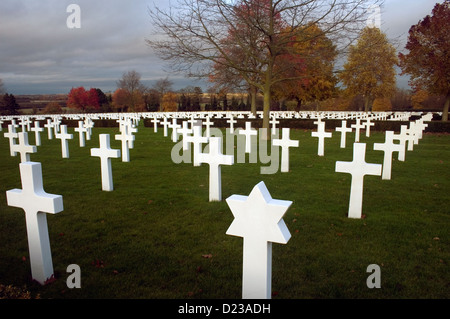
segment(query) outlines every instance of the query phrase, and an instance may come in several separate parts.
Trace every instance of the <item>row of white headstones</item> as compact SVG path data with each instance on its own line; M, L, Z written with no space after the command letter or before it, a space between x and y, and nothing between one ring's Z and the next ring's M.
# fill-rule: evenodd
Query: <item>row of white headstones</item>
M272 242L286 244L291 236L283 220L284 215L293 202L272 198L264 183L260 182L254 187L249 196L235 195L229 196L226 200L235 219L225 234L244 237L243 279L242 294L243 298L271 298L271 260ZM34 121L34 127L30 127L31 122L21 121L22 132L15 132L19 126L13 118L4 136L10 140L10 156L21 155L20 171L22 189L7 190L7 202L9 206L21 208L25 211L32 277L43 285L53 277L53 268L46 217L46 213L56 214L64 210L62 196L45 193L43 186L41 163L30 162L30 154L37 152L37 146L41 145L40 133L45 129L39 127L39 121ZM402 125L400 134L396 134L392 131L385 132L385 143L374 143L374 150L384 151L384 164L365 163L366 143L359 143L359 131L366 128L366 136L370 137L370 128L373 124L368 117L363 125L358 118L355 123L348 128L346 119L336 131L341 133L341 149L346 147L346 134L355 129L355 139L352 162L336 162L335 171L352 174L348 218L361 218L364 175L382 175L382 179L390 179L392 153L398 151L398 161L405 161L405 149L412 150L414 144L417 144L427 126L423 121L430 120L428 115L414 122L409 122L410 126ZM168 136L168 128L172 129L172 141L177 143L178 135L182 136L184 150L189 150L188 143L193 143L194 167L206 162L210 167L210 201L221 201L221 165L234 165L234 155L222 155L222 141L220 137L211 137L209 131L213 124L207 115L205 123L191 115L189 122L184 120L183 125L176 124L178 116L174 116L170 123L167 116L163 117L161 123L155 115L153 120L155 133L160 123L164 129L164 136ZM101 157L102 191L113 191L111 159L122 157L122 161L129 162L129 149L133 147L139 117L134 116L118 118L120 133L114 137L122 142L121 150L110 149L110 134L99 134L100 148L91 148L91 156ZM52 140L54 132L56 138L61 140L62 158L69 158L68 140L73 139L73 135L68 133L66 125L60 125L60 118L47 119L48 138ZM282 147L282 172L289 172L289 147L299 147L299 141L291 140L289 128L283 128L282 139L272 139L273 145ZM95 122L88 115L74 130L79 133L80 148L85 146L85 138L90 140ZM324 156L324 139L332 137L332 133L325 130L325 122L317 118L317 131L310 134L318 139L318 156ZM257 135L257 131L251 128L251 122L246 122L246 128L237 132L246 136L246 153L250 152L251 137ZM35 133L36 146L29 145L27 129ZM277 117L273 116L271 121L273 134L276 129ZM209 153L203 153L201 144L209 143ZM228 122L232 134L234 121L231 116ZM202 134L202 125L206 126L205 135Z

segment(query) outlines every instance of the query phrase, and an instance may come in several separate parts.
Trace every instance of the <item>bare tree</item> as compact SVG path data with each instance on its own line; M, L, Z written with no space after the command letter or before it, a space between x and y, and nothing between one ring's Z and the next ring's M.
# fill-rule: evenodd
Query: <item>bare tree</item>
M162 100L162 99L166 93L173 91L173 81L169 80L169 79L167 76L166 78L157 80L152 87L155 91L157 91L159 95L159 99ZM162 103L160 106L160 111L162 111Z
M146 88L141 82L141 74L134 70L123 73L122 77L117 83L117 88L125 90L128 94L128 98L129 96L128 102L130 109L134 111L137 110L142 109L142 95L146 92Z
M293 41L312 41L305 26L317 24L323 33L338 46L338 51L342 53L358 34L368 20L367 11L370 6L376 4L379 0L307 0L303 1L285 0L179 0L168 10L156 8L148 10L156 28L155 32L147 42L163 60L168 61L173 71L186 73L192 77L205 77L210 74L212 65L221 64L239 74L249 85L257 88L264 94L263 127L269 129L269 116L272 85L287 80L282 75L284 70L275 70L274 65L281 56L288 53ZM306 33L299 36L298 31Z

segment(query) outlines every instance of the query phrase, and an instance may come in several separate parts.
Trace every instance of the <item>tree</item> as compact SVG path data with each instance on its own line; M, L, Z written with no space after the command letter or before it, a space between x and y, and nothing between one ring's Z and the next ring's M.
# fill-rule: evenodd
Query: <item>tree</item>
M145 109L145 105L144 101L143 94L146 90L145 86L141 82L141 74L134 70L123 73L122 77L117 83L117 87L124 90L128 92L127 99L128 97L127 104L129 111L142 111Z
M283 0L242 0L238 1L220 0L181 0L166 11L157 7L149 12L155 26L155 35L147 42L163 60L168 61L173 71L186 72L193 77L209 77L214 63L218 63L238 73L250 87L256 87L264 95L263 116L263 128L269 129L269 115L272 89L275 84L284 80L282 69L275 70L276 61L285 53L289 43L309 40L308 36L301 36L297 33L304 30L303 26L308 23L317 24L332 42L340 39L341 50L347 46L346 39L351 40L356 30L360 30L361 24L366 22L367 18L365 6L375 2L367 0L349 0L333 1L313 0L305 1Z
M307 36L307 40L295 39L291 45L294 54L289 53L290 50L278 60L275 69L280 68L285 70L283 75L286 80L275 85L273 91L274 95L279 98L284 98L295 99L297 102L297 110L300 110L302 101L311 101L315 102L324 100L328 98L333 94L337 80L334 74L334 62L337 54L336 47L331 41L316 24L309 25L304 26L302 32L297 32L299 36Z
M428 92L422 89L418 89L411 97L411 101L413 109L418 110L424 109L423 108L423 104L421 104L427 100L429 96Z
M385 35L379 28L373 27L365 27L362 31L356 45L351 46L347 61L344 65L344 69L339 75L341 80L346 87L347 93L351 95L361 94L364 98L364 109L366 112L371 110L371 105L375 98L386 98L391 96L396 90L396 79L395 66L398 62L395 48L390 44Z
M168 75L166 78L157 80L153 86L152 87L153 90L157 92L158 92L160 101L166 93L173 91L173 81L169 80ZM160 111L162 111L162 107L160 104Z
M18 111L20 107L18 103L17 103L14 95L6 93L3 97L3 102L0 109L0 113L3 115L16 115L20 113Z
M441 4L437 3L432 11L432 16L427 15L425 18L410 28L409 33L408 40L405 48L409 51L407 54L399 53L400 65L403 74L408 74L411 76L410 85L416 90L424 89L428 92L445 96L445 100L442 118L443 121L448 121L448 111L450 103L450 1L446 0Z
M122 112L127 111L128 107L128 102L130 101L129 92L124 89L118 88L113 94L112 99L112 103L113 109L117 111L118 112Z
M94 88L92 88L87 92L84 87L79 87L77 88L72 88L68 95L67 104L68 107L78 109L84 112L95 110L99 110L100 107L97 90Z
M161 105L162 109L162 111L167 112L176 112L177 110L177 95L173 92L168 92L163 96Z

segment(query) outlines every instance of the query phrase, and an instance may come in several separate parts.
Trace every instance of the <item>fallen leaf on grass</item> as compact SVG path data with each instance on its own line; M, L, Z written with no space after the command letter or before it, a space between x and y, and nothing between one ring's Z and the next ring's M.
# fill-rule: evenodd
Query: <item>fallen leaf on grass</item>
M207 255L202 255L203 258L212 258L212 254L205 254Z

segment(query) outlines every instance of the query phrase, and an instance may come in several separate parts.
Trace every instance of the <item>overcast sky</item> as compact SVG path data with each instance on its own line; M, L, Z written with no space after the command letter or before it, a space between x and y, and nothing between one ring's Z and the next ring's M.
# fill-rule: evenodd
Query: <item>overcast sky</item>
M151 49L144 41L151 35L152 25L148 12L148 7L169 5L169 0L0 0L0 76L8 92L14 94L43 94L68 93L72 87L99 88L106 92L115 91L117 82L125 71L136 70L141 74L143 83L150 86L157 80L168 76L174 83L174 88L178 89L191 85L206 86L193 80L187 79L182 75L170 75L165 72L166 65L153 54ZM436 2L443 2L434 0L386 0L381 15L382 24L381 29L392 39L400 37L401 41L400 49L404 47L409 28L430 13ZM66 10L71 3L78 4L81 9L81 28L69 29L66 22L70 14ZM407 78L398 78L398 86L407 88Z

